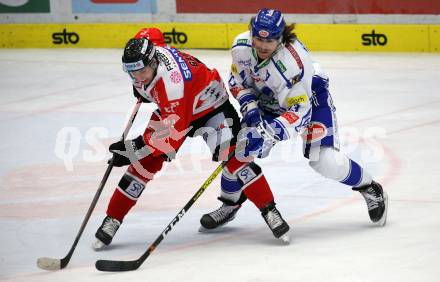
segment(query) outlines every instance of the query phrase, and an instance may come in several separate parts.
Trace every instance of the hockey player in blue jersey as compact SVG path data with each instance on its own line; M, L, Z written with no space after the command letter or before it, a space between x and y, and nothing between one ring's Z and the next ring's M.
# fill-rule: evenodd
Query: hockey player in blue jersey
M271 149L275 144L301 133L304 141L303 152L311 167L321 175L351 187L355 191L359 191L365 199L371 221L379 225L385 225L387 213L387 195L379 183L373 181L372 176L355 161L350 159L339 151L338 131L334 107L329 90L329 80L318 63L313 61L309 52L297 38L293 30L295 25L286 25L281 11L263 8L251 21L250 30L238 35L235 39L231 50L232 62L229 86L231 92L241 105L242 123L246 128L244 136L246 144L244 156L267 157ZM222 211L227 215L228 210L223 207L202 217L201 224Z

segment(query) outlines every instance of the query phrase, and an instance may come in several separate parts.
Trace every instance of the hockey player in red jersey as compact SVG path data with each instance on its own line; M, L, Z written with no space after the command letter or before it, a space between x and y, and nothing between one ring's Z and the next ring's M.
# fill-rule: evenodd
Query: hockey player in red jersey
M132 140L121 141L110 145L110 150L113 154L113 164L118 167L128 166L110 200L105 218L95 234L97 239L93 246L96 250L110 244L115 234L129 210L134 206L147 184L162 167L163 162L174 158L179 148L187 137L202 136L212 152L214 161L226 159L227 154L234 149L237 135L240 128L240 120L229 100L228 94L216 69L210 69L196 58L173 48L164 48L153 45L151 41L144 38L134 38L129 40L125 47L122 59L124 69L133 80L133 85L141 100L156 103L159 108L153 114L144 134ZM287 233L289 227L276 208L273 195L259 166L252 162L247 162L234 157L223 170L221 183L222 193L219 199L224 203L220 209L228 210L227 214L220 211L213 217L206 218L203 225L216 227L231 220L246 197L260 209L265 220L275 237L288 240Z

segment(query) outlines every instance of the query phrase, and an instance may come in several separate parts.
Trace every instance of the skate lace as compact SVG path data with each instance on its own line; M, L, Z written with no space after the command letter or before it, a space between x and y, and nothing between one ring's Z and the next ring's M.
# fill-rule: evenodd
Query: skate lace
M102 228L103 232L104 232L113 237L119 227L119 223L115 220L111 218L107 218L104 223Z
M214 211L209 215L218 223L222 221L226 218L235 210L235 206L231 206L223 204L220 208Z
M272 210L267 213L265 217L266 217L268 224L271 228L272 229L273 229L279 226L283 223L283 219L282 221L281 216L276 210Z
M383 198L379 192L375 191L373 187L369 187L365 192L362 192L362 194L365 199L367 203L368 210L371 210L376 208L379 207L379 203L383 201Z

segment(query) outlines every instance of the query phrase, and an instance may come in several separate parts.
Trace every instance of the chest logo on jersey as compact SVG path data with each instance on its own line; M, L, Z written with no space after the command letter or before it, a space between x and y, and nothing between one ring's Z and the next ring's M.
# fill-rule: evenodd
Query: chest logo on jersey
M192 80L192 74L188 66L182 57L181 57L176 49L172 48L173 49L168 49L171 53L175 59L178 63L179 69L180 69L183 76L186 81Z
M266 72L265 77L266 78L262 79L259 74L253 73L251 73L251 78L252 78L254 82L259 82L263 80L264 81L268 81L268 79L269 79L271 75L269 71L267 69Z
M251 73L251 77L254 82L260 82L261 80L260 76L256 74Z
M279 60L275 62L277 63L276 64L280 71L283 73L287 70L283 63Z
M297 96L291 97L286 98L286 103L288 107L291 107L298 104L304 103L308 101L308 98L306 94L302 94Z
M164 107L165 111L168 113L175 113L175 109L178 105L179 106L180 103L177 101L175 102L171 102L169 105L169 106Z
M173 71L172 73L171 71L170 78L171 82L172 82L176 84L180 83L182 81L182 77L180 73L177 71Z

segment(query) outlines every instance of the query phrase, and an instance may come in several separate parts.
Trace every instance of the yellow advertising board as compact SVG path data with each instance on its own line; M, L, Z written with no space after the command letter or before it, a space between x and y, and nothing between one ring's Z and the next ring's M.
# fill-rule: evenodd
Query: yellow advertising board
M140 29L144 27L157 27L163 31L167 43L178 48L217 49L229 49L235 36L248 29L248 24L224 23L215 24L203 23L159 23L152 25L139 23L119 24L94 24L0 24L0 47L6 48L122 48L126 42L130 38ZM380 52L440 52L440 25L392 25L340 24L297 24L295 31L300 39L311 51L357 51Z

